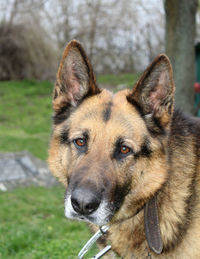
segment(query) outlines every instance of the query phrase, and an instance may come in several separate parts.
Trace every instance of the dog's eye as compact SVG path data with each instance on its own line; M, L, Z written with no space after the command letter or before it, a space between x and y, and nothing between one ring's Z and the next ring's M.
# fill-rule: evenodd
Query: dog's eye
M128 147L123 145L123 146L120 147L120 150L121 154L125 155L131 152L131 149Z
M84 138L78 138L74 140L75 145L78 147L84 147L86 144L86 139Z

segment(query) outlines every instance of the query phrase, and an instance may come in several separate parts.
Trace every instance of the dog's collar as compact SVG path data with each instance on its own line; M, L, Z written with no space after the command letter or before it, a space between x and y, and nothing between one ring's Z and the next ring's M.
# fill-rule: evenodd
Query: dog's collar
M144 222L146 238L148 243L149 248L155 253L157 254L161 254L163 249L163 242L161 237L159 219L158 215L157 200L157 195L156 195L148 201L145 205L144 210ZM104 227L100 227L100 230L96 232L84 246L81 250L78 255L78 259L82 259L83 257L88 251L95 242L104 234L108 231L109 227L107 226L102 226ZM111 250L111 246L109 245L108 245L97 254L93 257L93 259L97 259L102 257L104 255L110 250Z
M78 259L82 259L84 256L92 246L102 235L106 234L107 230L108 232L109 227L107 226L102 226L89 240L84 246L81 250L78 255ZM100 258L108 252L111 248L111 247L112 246L108 245L97 254L93 257L91 258L94 259L98 259Z

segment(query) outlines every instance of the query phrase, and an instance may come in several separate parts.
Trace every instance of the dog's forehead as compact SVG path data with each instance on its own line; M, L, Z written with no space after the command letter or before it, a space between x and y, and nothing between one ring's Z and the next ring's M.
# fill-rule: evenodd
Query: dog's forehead
M127 135L133 133L137 135L143 135L146 131L145 123L136 109L133 105L128 102L126 97L130 92L129 90L125 90L114 94L104 89L100 94L90 98L84 102L78 110L72 115L71 120L71 127L75 129L79 128L88 129L92 131L97 131L103 133L106 131L113 134L113 135L118 134Z

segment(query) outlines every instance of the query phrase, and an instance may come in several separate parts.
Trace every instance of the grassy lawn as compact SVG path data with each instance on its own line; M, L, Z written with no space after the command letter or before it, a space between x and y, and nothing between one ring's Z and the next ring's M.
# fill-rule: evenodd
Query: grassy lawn
M31 152L36 156L42 159L46 159L48 143L51 125L51 95L53 86L48 82L24 81L20 81L18 82L0 82L0 151L16 151L27 150Z
M16 259L39 259L56 258L60 259L64 258L69 259L77 258L77 254L82 247L91 235L84 223L68 221L64 216L63 200L64 190L62 187L55 187L48 189L37 187L30 187L28 188L21 188L8 192L0 192L0 202L1 206L0 213L0 258L5 259L11 258ZM36 156L44 160L47 158L48 143L51 129L51 118L52 114L51 103L51 99L53 84L46 82L29 81L7 82L0 82L0 151L7 152L20 151L27 150ZM99 83L114 85L124 84L131 86L136 77L133 75L121 75L117 76L111 75L105 75L98 78ZM96 253L95 248L88 256L87 259Z
M97 78L98 82L98 83L103 84L117 85L128 85L126 86L131 87L133 86L135 81L139 78L139 74L122 74L116 75L112 74L103 74L105 75L101 75Z
M68 221L64 216L63 200L64 194L64 189L60 186L47 189L39 187L20 188L10 192L0 193L0 202L1 206L0 215L0 259L39 259L56 258L60 259L64 258L68 259L72 259L76 258L79 251L91 235L85 223ZM96 251L94 247L86 258L90 258Z

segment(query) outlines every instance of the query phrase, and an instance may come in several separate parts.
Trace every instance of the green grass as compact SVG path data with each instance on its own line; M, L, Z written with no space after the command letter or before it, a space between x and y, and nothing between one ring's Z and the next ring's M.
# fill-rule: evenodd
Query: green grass
M1 206L0 215L0 258L3 259L41 259L53 258L63 259L61 258L72 259L77 258L77 254L91 235L85 223L69 221L64 217L64 204L63 200L64 194L64 189L59 186L47 189L40 187L20 188L10 192L0 193L0 202ZM86 258L88 258L95 254L98 251L94 248L92 249Z
M28 150L41 159L46 159L48 143L51 125L51 96L53 85L48 82L27 81L11 82L0 82L0 151L15 151Z
M120 74L116 75L112 74L103 74L105 75L101 75L97 78L99 83L102 84L109 84L115 86L115 85L119 85L123 84L129 86L127 87L132 87L137 79L139 78L139 74Z

